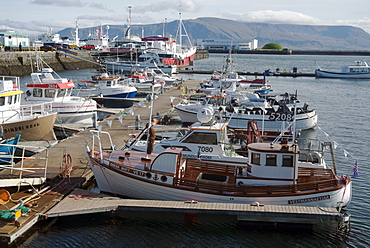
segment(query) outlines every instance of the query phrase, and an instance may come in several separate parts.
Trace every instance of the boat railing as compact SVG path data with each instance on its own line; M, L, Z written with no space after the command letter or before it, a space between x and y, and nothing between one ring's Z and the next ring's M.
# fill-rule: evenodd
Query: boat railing
M14 87L13 90L18 89L19 91L20 85L20 78L16 76L0 76L0 81L6 81L8 80L13 82L13 84L14 84L18 87Z
M101 160L103 159L103 150L115 150L115 146L113 144L112 139L109 133L104 131L94 130L90 130L90 131L92 135L92 141L91 150L93 151L95 151L91 153L91 156L94 157L98 155ZM109 144L110 142L110 147L108 148L103 148L102 143L102 139L101 134L105 134L108 139ZM95 152L96 150L98 153Z
M43 102L39 103L25 104L20 106L20 112L21 116L26 116L33 115L38 113L42 113L43 114L52 112L52 103L51 101L49 102Z
M6 110L4 111L0 111L0 114L2 121L3 119L2 123L6 123L11 119L16 116L21 117L21 115L19 111L15 110ZM9 114L9 113L14 113L10 115Z
M337 179L330 179L318 181L306 182L288 185L265 185L261 186L249 185L230 185L217 182L213 182L209 180L205 181L198 180L195 178L175 178L174 182L180 186L190 187L203 192L208 192L229 193L235 195L257 195L261 196L266 195L287 195L298 192L314 192L319 190L337 186L339 182Z
M29 156L29 151L40 150L44 147L29 146L21 145L1 144L2 148L9 147L9 153L4 152L0 153L0 174L2 175L0 180L0 184L2 187L9 186L7 187L16 186L20 183L30 183L36 185L42 184L46 181L47 175L49 151L50 150L46 149L42 156L39 152L37 156Z

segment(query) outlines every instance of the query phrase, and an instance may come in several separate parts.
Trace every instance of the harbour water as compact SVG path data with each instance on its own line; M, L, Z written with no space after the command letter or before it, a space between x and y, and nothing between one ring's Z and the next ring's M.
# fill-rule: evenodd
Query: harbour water
M131 213L123 218L116 218L109 214L99 214L59 218L47 231L38 232L27 240L21 247L184 247L370 247L370 216L367 212L370 206L367 180L370 174L369 164L370 130L370 98L367 93L370 86L370 80L318 79L311 77L298 78L278 77L268 77L269 82L272 86L275 94L297 91L299 100L307 103L318 112L319 117L316 135L334 142L336 147L335 151L338 173L350 176L356 159L359 167L359 177L353 180L353 198L351 204L346 208L351 215L351 223L349 232L337 232L331 228L317 227L312 231L289 229L281 229L248 227L239 225L231 216L201 216L173 214L155 214ZM339 56L235 55L236 71L262 71L269 69L275 71L278 67L281 71L285 70L291 71L293 67L297 67L299 72L313 72L319 65L322 69L331 70L339 70L341 66L352 64L358 60L366 60L368 57L346 56ZM208 70L222 70L225 54L211 54L209 59L196 61L194 68ZM87 79L96 72L92 70L77 70L58 73L63 77L67 77L73 80ZM182 74L183 79L192 78L200 79L210 77L206 75ZM21 79L24 84L31 80L26 77Z

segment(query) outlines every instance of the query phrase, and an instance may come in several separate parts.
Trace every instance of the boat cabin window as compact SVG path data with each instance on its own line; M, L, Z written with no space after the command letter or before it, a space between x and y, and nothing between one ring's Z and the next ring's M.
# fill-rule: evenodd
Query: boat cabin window
M55 89L46 89L45 92L45 97L48 98L54 98L56 91Z
M66 89L59 89L57 93L57 97L64 97L66 92Z
M217 134L215 133L205 133L193 132L183 140L182 139L182 143L189 143L204 144L217 145Z
M111 86L111 81L106 81L106 86Z
M42 97L42 89L34 88L33 91L33 97Z
M277 166L276 161L277 163L277 158L276 154L266 154L266 166Z
M12 104L12 96L7 96L7 100L9 106L10 105Z
M259 165L260 165L260 154L258 153L252 153L252 162L251 160L252 164Z
M0 106L4 106L5 104L5 97L0 97Z
M293 167L293 156L289 155L283 155L282 162L282 166L285 167Z

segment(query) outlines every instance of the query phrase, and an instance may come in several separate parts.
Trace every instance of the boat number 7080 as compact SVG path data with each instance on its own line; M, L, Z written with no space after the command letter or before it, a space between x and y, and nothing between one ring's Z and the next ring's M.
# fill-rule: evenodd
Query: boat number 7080
M202 152L213 152L213 148L212 147L202 146L198 146L198 149Z
M280 121L292 121L294 120L294 116L292 114L279 112L272 112L269 117L269 120Z

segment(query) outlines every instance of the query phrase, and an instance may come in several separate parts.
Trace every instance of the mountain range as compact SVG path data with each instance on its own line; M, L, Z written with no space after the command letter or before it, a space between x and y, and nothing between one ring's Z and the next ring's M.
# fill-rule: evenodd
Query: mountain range
M259 44L259 48L270 42L280 44L283 48L310 50L370 50L370 34L359 28L351 26L308 25L281 24L251 23L218 18L199 18L195 19L182 20L187 32L194 45L197 39L221 39L233 41L240 40L250 40L257 39ZM143 37L165 34L175 36L178 29L178 21L173 21L166 24L161 23L157 24L137 25L131 25L131 35L136 35ZM109 30L105 24L102 32L109 35L111 41L116 36L118 41L126 31L128 25L109 25ZM87 28L79 29L79 35L80 39L86 39L88 35L95 32L100 27ZM71 36L75 30L71 28L67 28L59 32L62 36Z

